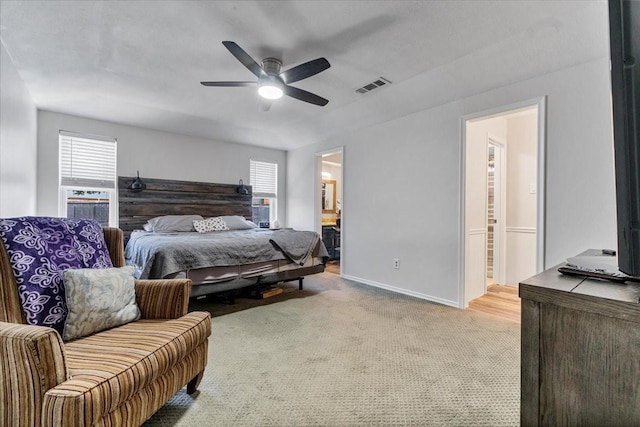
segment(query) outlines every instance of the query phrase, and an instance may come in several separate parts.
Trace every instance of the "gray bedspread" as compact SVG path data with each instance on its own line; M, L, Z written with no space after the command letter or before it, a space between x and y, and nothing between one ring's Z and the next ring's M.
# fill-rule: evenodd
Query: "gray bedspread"
M288 230L249 229L251 230L227 231L210 233L182 232L165 233L133 232L125 248L125 257L128 264L136 265L136 277L143 279L163 278L182 271L199 268L222 266L234 266L266 261L290 259L300 264L305 254L310 255L319 243L318 256L327 258L328 254L317 233ZM277 235L285 231L294 231L286 234L286 239L280 240L277 245L271 241L272 235ZM314 244L306 251L301 249L304 243L294 237L297 234L309 244ZM315 234L317 239L310 239L309 233Z
M317 233L310 231L298 231L289 229L275 230L271 237L271 241L294 262L300 265L303 265L311 254L320 241L320 237Z

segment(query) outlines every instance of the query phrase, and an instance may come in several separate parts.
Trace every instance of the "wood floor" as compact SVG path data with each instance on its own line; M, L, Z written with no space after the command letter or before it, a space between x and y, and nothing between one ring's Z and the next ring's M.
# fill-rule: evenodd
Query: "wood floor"
M511 286L492 285L487 286L487 293L479 298L470 301L468 309L473 311L486 313L504 319L520 323L520 311L521 313L520 299L518 296L518 288Z
M329 261L325 266L325 271L331 273L336 274L340 274L340 262L338 261Z

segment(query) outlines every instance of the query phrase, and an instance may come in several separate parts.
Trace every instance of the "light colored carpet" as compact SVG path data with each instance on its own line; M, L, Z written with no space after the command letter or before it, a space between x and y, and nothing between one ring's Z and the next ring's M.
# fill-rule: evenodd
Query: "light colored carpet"
M483 314L460 310L347 281L336 275L323 273L305 279L305 290L298 293L296 284L287 285L287 293L274 303L213 317L208 366L198 393L190 397L183 389L146 423L144 427L163 426L515 426L519 424L520 378L520 338L519 325ZM210 308L216 316L217 304L204 302L197 309Z

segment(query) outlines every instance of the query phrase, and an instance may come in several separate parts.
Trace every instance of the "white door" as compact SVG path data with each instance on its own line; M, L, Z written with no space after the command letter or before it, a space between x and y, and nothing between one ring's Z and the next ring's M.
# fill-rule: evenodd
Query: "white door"
M489 283L505 284L505 233L506 211L506 165L505 144L494 137L488 135L487 148L487 241L486 247L487 255L487 278Z

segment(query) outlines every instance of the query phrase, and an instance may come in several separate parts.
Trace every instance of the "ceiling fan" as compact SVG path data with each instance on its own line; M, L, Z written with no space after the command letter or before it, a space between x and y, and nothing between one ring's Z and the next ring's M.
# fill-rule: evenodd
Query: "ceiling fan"
M261 101L258 108L262 111L267 111L271 105L270 101L278 99L284 95L309 103L320 106L324 106L330 101L317 95L290 85L289 84L308 78L329 68L331 64L324 58L318 58L281 72L282 62L275 58L264 58L261 66L238 45L232 41L222 41L223 45L248 69L257 77L258 81L234 81L200 82L205 86L231 87L258 86L258 94L268 101Z

